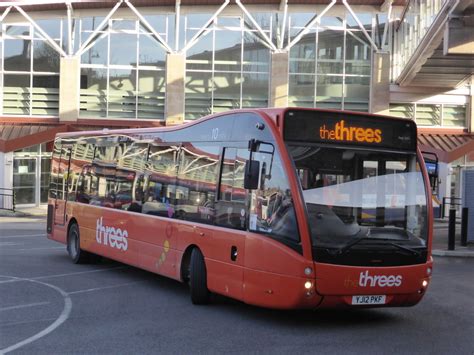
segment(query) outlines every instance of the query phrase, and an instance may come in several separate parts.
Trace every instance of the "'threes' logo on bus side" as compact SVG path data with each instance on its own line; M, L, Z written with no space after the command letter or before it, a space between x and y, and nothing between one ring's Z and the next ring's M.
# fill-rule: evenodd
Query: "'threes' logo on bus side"
M108 245L113 248L116 248L120 250L126 251L128 247L128 233L125 229L123 231L119 228L110 227L103 225L103 217L99 218L101 219L97 219L96 228L96 240L99 244Z
M360 273L359 284L360 287L368 287L366 286L374 287L378 286L379 287L397 287L401 285L402 281L402 276L400 275L395 276L393 275L388 276L384 275L378 275L370 276L369 271L365 271Z

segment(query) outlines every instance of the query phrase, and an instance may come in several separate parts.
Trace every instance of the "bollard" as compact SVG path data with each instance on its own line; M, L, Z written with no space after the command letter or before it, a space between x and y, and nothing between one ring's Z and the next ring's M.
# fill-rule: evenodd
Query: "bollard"
M442 209L441 218L444 219L445 217L445 213L446 201L446 197L443 197L442 202Z
M462 212L461 229L461 246L467 246L467 239L468 219L468 209L469 208L466 207L462 208Z
M449 212L449 221L448 240L448 250L455 250L455 231L456 225L455 227L456 219L456 210L454 209L450 209Z

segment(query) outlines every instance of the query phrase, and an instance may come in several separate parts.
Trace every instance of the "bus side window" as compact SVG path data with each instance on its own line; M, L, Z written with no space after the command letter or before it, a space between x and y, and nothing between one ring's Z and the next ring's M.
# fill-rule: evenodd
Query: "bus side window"
M108 145L106 146L102 146L96 147L94 158L91 171L91 195L90 204L98 206L113 208L115 201L115 186L116 164L115 155L118 147L114 145Z
M215 199L219 162L219 146L206 143L186 143L181 148L180 153L177 184L176 191L176 217L186 220L190 220L213 225L215 217Z
M68 186L68 178L70 159L71 151L70 147L61 146L61 142L57 140L54 145L52 160L52 165L50 181L50 188L49 197L62 200L67 198Z
M70 160L71 152L71 148L69 147L62 146L61 153L61 162L59 168L58 191L58 198L65 199L67 198L68 186L68 179Z
M219 196L216 205L216 224L221 226L244 230L246 227L247 212L246 205L247 192L244 186L245 161L249 158L249 153L247 149L225 148L223 154L219 192Z
M272 154L255 152L252 159L260 161L261 172L259 189L251 191L251 206L249 218L249 228L250 230L267 234L281 240L296 243L300 241L296 218L291 191L285 170L283 168L279 154L276 150L271 164Z
M90 199L91 178L90 174L90 170L92 162L94 155L94 144L83 141L82 142L78 142L75 146L71 160L71 168L77 176L77 192L75 197L75 201L88 204Z
M135 141L131 139L125 143L121 143L119 149L117 149L117 166L115 178L116 182L115 189L115 193L114 208L141 213L144 196L143 195L143 188L145 164L147 159L148 149L148 144Z
M179 147L173 146L151 145L149 151L149 157L145 169L146 173L144 178L143 187L144 196L143 197L142 213L171 218L175 216L176 181L176 175Z
M71 152L71 156L69 172L68 177L68 193L67 197L68 201L76 201L79 183L79 179L81 175L82 165L79 165L77 157L77 153L78 149L82 146L75 141L74 142Z
M60 198L58 195L59 168L61 150L61 144L59 139L54 142L51 166L50 184L49 195L50 198L55 199Z

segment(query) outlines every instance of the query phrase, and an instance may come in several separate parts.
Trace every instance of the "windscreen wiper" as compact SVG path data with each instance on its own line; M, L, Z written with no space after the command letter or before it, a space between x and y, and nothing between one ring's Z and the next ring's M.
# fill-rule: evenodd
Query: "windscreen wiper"
M416 256L420 256L421 254L421 252L419 251L406 246L403 246L393 242L388 243L388 244L396 247L402 250L408 251L409 252Z
M400 245L391 241L393 239L381 238L373 238L364 236L359 238L355 239L342 247L330 252L330 254L335 255L340 255L346 252L354 246L365 240L376 241L372 244L381 244L390 245L402 250L407 251L411 253L416 256L420 256L421 252L418 251L409 247Z
M364 236L355 239L342 247L330 252L330 254L335 255L339 255L344 253L350 249L355 245L365 240L374 240L374 238L366 237L368 236ZM377 241L384 240L378 238L375 240Z

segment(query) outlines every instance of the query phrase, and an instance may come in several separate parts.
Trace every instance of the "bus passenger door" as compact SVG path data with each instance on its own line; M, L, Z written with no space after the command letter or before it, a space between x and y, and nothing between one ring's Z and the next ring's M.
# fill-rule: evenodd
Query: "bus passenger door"
M245 194L240 197L236 187L233 195L234 173L237 165L235 148L225 148L224 154L220 154L220 144L204 143L187 143L182 146L180 153L176 195L176 218L198 223L179 226L184 230L180 235L182 239L185 234L191 235L194 242L201 250L204 256L206 264L208 287L211 291L242 300L243 288L243 273L245 242L245 214L237 205L245 206L245 203L231 199L245 199ZM225 156L222 172L220 168L223 156ZM241 170L243 184L243 162ZM219 190L226 190L225 195ZM219 188L219 180L223 181Z
M65 217L68 188L67 184L68 180L70 159L71 153L71 148L63 145L61 149L59 160L57 180L57 186L55 203L54 224L57 225L61 225L61 226L65 224Z
M215 223L218 227L213 229L211 256L216 262L215 284L210 286L222 294L227 294L243 301L243 291L246 235L246 221L247 217L246 206L246 191L243 186L245 162L249 154L248 149L224 148L222 155L220 182L215 205Z

